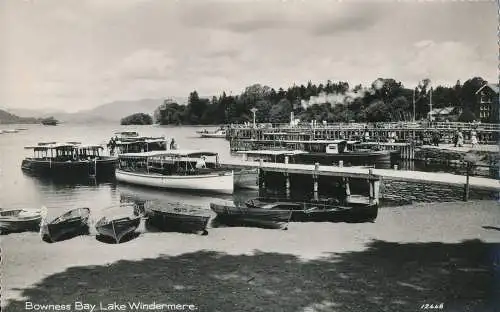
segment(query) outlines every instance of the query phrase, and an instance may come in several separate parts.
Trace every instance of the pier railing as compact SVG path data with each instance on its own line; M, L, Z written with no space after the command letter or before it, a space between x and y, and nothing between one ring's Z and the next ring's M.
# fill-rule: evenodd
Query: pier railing
M500 124L495 123L453 122L393 122L359 123L318 123L300 123L297 125L291 125L288 123L268 123L256 124L256 126L245 124L233 124L229 125L229 129L282 129L280 130L289 129L360 129L397 129L402 130L406 129L410 130L423 129L438 129L470 130L495 131L500 132Z

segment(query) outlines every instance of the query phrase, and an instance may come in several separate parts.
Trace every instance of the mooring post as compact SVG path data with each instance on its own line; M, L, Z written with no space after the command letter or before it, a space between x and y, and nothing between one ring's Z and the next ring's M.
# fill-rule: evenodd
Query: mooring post
M285 156L284 160L285 164L288 164L289 162L289 156Z
M349 178L344 178L345 189L345 193L346 199L349 199L351 195L349 180Z
M374 189L373 180L371 178L373 173L373 169L371 167L369 170L369 175L368 179L369 183L369 195L370 203L373 200L374 196Z
M338 165L339 167L343 167L343 160L339 160Z
M261 158L259 161L259 168L258 172L259 172L258 176L259 182L259 188L265 188L265 174L262 168L263 166L263 161Z
M285 178L286 180L285 185L286 193L286 197L289 198L290 196L290 177L288 173L285 173Z
M470 162L467 162L466 177L466 183L464 186L464 192L463 201L468 201L469 197L470 187L469 181L470 169L471 165Z
M319 196L318 191L319 187L318 176L319 167L319 163L315 163L315 167L313 177L313 183L314 199L317 200L318 200Z

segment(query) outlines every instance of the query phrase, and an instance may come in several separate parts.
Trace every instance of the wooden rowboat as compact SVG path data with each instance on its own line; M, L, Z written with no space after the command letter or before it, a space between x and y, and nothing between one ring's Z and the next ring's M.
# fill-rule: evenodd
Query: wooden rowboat
M99 234L105 237L113 238L117 244L122 240L122 238L134 232L138 227L140 223L141 217L125 217L108 220L105 216L96 223L95 228Z
M76 208L78 209L73 209L65 213L59 217L48 223L44 218L40 231L43 241L54 242L70 238L79 235L88 234L89 230L89 224L88 224L90 213L90 208Z

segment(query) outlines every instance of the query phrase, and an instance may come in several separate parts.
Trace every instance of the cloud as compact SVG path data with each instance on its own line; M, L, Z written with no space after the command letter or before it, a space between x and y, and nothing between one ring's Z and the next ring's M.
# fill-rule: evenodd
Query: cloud
M283 1L184 1L138 0L24 1L6 0L1 3L2 17L1 21L10 27L0 27L2 46L0 53L0 102L12 106L46 106L86 108L111 100L177 96L184 96L196 88L201 94L217 94L223 91L237 93L252 83L262 83L277 88L305 82L346 81L352 86L359 83L369 85L378 77L391 77L410 86L427 77L434 82L454 83L478 75L488 80L496 80L498 73L497 18L494 3L414 2L397 2Z
M156 80L172 77L172 70L177 62L164 51L141 49L124 58L113 71L111 75L119 78L120 79L133 79Z

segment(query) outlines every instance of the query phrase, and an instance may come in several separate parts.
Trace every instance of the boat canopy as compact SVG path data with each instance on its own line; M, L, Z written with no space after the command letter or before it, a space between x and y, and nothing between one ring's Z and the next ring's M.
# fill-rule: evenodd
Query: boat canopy
M26 146L25 149L33 149L36 151L40 151L54 149L74 148L77 147L77 146L73 144L63 143L54 143L56 144L51 144L32 146Z
M88 144L90 145L84 145L74 146L77 147L79 149L104 149L103 146L99 145L92 145Z
M145 158L156 157L154 158L169 157L171 158L176 157L195 157L193 158L204 156L218 156L218 153L208 151L194 150L168 150L166 151L153 151L138 153L130 153L120 154L118 158Z
M35 151L43 151L59 149L102 149L104 148L100 145L83 145L82 146L80 142L73 142L59 143L52 142L48 143L39 143L38 145L34 146L26 146L23 148L28 149L32 149Z
M136 140L132 141L118 141L117 140L116 145L131 145L141 143L162 143L166 142L166 139L162 137L158 138L133 138Z
M139 133L135 131L117 131L119 132L114 132L115 135L119 135L125 137L135 137L139 136Z
M285 155L293 155L302 154L306 153L306 152L299 150L290 151L286 150L253 150L251 151L240 151L236 152L239 154L256 155L269 155L274 156Z

